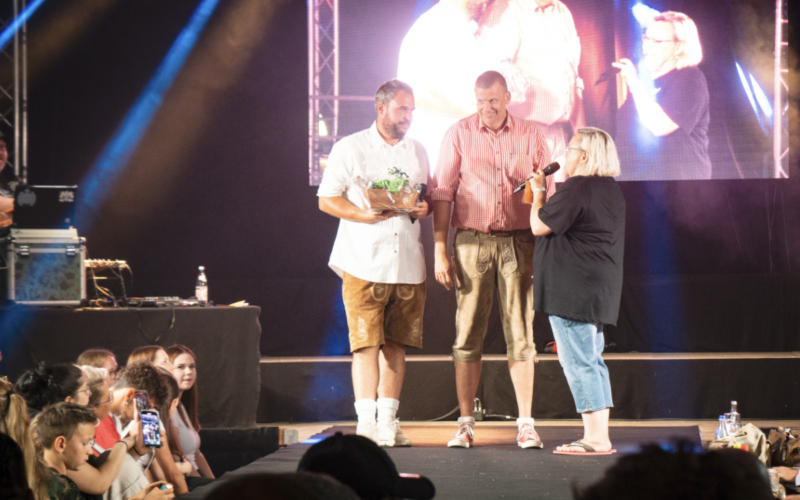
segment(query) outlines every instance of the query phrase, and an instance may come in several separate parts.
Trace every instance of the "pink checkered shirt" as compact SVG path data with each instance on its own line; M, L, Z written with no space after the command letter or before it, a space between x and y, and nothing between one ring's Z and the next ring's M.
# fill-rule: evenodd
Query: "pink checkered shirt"
M432 200L437 201L447 201L454 202L451 224L454 228L478 230L482 232L507 231L530 228L530 204L523 202L523 191L513 194L513 190L531 176L532 172L545 167L551 158L544 135L532 122L509 115L503 128L496 134L484 126L477 113L458 121L448 130L441 147L438 163L433 179ZM547 199L555 192L555 183L551 177L547 177Z

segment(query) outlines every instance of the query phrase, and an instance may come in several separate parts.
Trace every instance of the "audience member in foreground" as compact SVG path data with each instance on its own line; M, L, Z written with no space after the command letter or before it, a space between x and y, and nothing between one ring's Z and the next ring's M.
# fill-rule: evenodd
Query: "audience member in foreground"
M167 443L169 450L177 468L186 476L187 487L191 491L198 487L214 481L215 477L202 477L189 460L185 456L181 446L178 430L175 425L174 421L180 400L180 390L177 382L171 372L164 369L159 369L162 382L167 392L167 398L158 410L163 417L163 423L166 431L163 440Z
M368 438L357 435L346 435L338 433L310 447L302 458L298 465L298 471L303 471L330 475L337 480L353 489L362 500L380 500L393 497L419 500L426 500L435 497L435 488L432 482L425 477L404 475L399 474L393 462L387 453L373 441Z
M119 366L114 355L111 351L104 349L90 349L83 352L77 359L77 365L82 366L87 365L99 368L103 368L107 370L106 385L111 388L118 378L122 367Z
M91 442L94 437L95 414L88 407L72 403L58 403L46 407L37 417L35 430L39 444L43 450L42 459L52 474L47 483L47 488L50 498L61 499L79 499L83 498L75 482L67 476L68 471L77 471L84 466L92 452Z
M172 365L165 349L159 346L151 345L137 348L132 351L127 360L127 366L143 363L150 363L157 367L162 367L169 370L172 370Z
M35 500L44 500L48 498L45 481L49 474L37 458L33 441L30 432L30 423L25 402L19 395L15 394L10 383L0 377L0 431L15 441L23 451L25 471L27 478L27 483L32 490Z
M177 344L166 349L173 367L172 372L180 390L178 397L181 401L177 411L171 415L171 420L177 431L181 449L185 457L189 461L200 476L210 478L215 477L200 449L201 442L199 434L200 426L198 418L197 405L198 397L197 380L196 357L192 351L185 346Z
M77 486L83 497L91 497L101 495L108 499L126 499L133 496L148 485L148 481L135 459L147 452L140 438L141 430L137 425L134 431L123 439L116 442L107 450L94 443L93 448L99 453L99 457L90 456L85 464L77 470L73 469L68 470L66 474L73 483ZM96 419L92 423L92 434L94 437ZM35 429L39 430L39 420L36 420ZM81 407L89 411L95 413L88 407Z
M30 488L27 480L24 454L18 444L10 437L4 433L0 433L0 498L7 500L34 500L33 492Z
M96 433L93 441L97 444L93 446L95 455L99 455L103 451L112 447L120 439L114 428L114 433L107 433L101 437L100 432L101 424L105 423L104 428L113 428L114 424L110 417L110 410L113 399L113 395L105 383L107 372L105 368L99 368L89 365L81 365L80 367L92 392L87 406L92 409L97 417Z
M198 475L191 463L187 460L181 447L178 436L178 432L172 420L172 416L175 414L180 403L180 390L177 382L171 372L164 369L159 369L162 382L166 390L167 397L161 408L158 409L165 427L166 435L161 437L168 443L170 451L177 466L184 475L194 473Z
M731 448L707 453L694 453L690 442L679 442L676 451L666 451L657 445L645 446L639 454L623 456L608 470L600 481L580 491L573 490L575 500L673 500L677 499L696 500L768 500L773 498L766 468L753 454Z
M112 389L114 396L112 411L117 415L121 427L129 426L137 417L135 394L137 390L147 391L150 402L153 408L161 408L168 397L167 392L163 384L159 370L149 363L142 363L126 367L122 372L120 378ZM173 485L175 494L179 496L185 494L189 491L185 478L174 462L170 449L165 437L165 430L162 417L162 421L159 429L162 436L162 447L154 449L155 459L144 463L150 467L155 479L163 480ZM125 431L120 427L120 434L124 437Z
M82 372L77 366L70 364L61 364L47 365L41 362L36 369L25 372L20 377L16 385L16 392L25 399L31 417L37 415L45 406L60 402L69 402L84 406L88 404L91 392Z
M348 487L326 475L297 472L299 473L263 474L257 474L249 475L222 482L217 486L206 496L206 500L343 500L359 500L358 496Z

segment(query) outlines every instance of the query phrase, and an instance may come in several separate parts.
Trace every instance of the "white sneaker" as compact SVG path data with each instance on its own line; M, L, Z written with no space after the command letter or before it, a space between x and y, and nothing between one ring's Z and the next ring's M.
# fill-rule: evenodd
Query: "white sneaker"
M471 448L474 438L474 434L473 425L466 423L460 423L458 430L454 438L448 442L447 446L452 447Z
M360 436L366 437L373 441L377 443L378 439L377 427L375 422L358 422L356 430L356 434Z
M378 443L380 446L395 447L408 447L412 446L412 441L403 433L398 420L396 420L386 423L377 423L377 433Z

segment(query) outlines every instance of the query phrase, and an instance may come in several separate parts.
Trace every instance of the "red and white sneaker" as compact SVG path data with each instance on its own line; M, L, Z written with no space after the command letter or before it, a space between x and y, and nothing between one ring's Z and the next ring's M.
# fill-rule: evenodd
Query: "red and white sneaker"
M474 424L469 422L460 422L458 430L454 438L448 442L447 446L450 447L471 448L474 438L474 432L473 428Z
M543 444L534 428L532 424L525 423L520 426L517 441L519 447L524 449L531 448L543 448Z

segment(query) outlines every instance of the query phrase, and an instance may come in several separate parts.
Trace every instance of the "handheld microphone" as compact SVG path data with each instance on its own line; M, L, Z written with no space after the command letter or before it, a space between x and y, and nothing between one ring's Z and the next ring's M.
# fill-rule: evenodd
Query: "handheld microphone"
M553 162L545 167L542 171L546 177L552 174L560 169L560 166L558 162ZM514 194L524 189L526 184L527 180L521 183L513 192Z
M594 85L596 86L600 84L610 80L616 76L617 74L621 72L620 68L613 67L600 75L600 76Z

